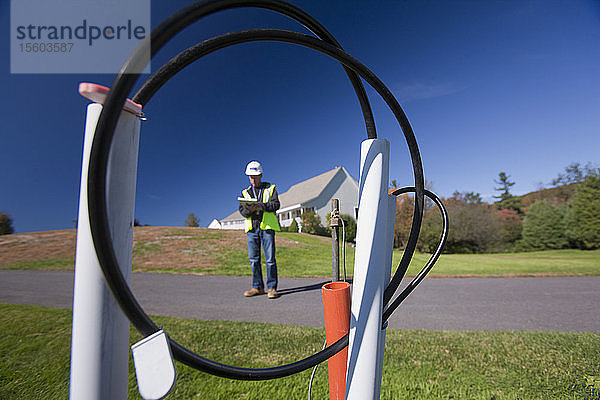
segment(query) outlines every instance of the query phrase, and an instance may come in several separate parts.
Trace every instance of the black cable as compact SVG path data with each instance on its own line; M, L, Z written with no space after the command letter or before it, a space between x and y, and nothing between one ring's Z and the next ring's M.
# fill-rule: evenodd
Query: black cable
M438 196L428 190L425 190L425 195L435 202L442 215L442 230L438 244L427 263L419 273L388 307L384 309L382 320L382 326L386 322L391 315L405 298L417 287L429 272L441 254L447 238L449 227L449 220L447 212L441 200ZM404 193L415 192L415 187L404 187L395 190L390 194L397 196Z
M248 7L265 9L282 14L300 23L319 38L337 47L342 48L340 44L327 29L305 11L289 3L278 0L213 0L194 3L180 10L165 20L152 31L151 38L151 56L153 57L158 50L176 34L190 24L206 16L223 10ZM344 67L357 96L364 118L368 138L377 138L376 129L371 107L365 89L358 75L350 69ZM149 79L132 100L144 106L148 100L160 86L151 83Z
M108 228L106 208L106 190L105 186L107 157L114 131L111 119L116 120L123 103L137 76L121 72L117 78L107 98L97 126L91 154L88 191L90 218L90 225L96 251L108 285L131 322L143 335L150 335L159 329L145 313L133 295L118 266ZM422 167L415 138L409 123L400 106L385 85L365 66L341 50L316 38L292 32L273 30L254 30L224 35L207 41L203 44L212 51L239 43L258 41L278 41L299 44L319 51L336 59L362 76L384 99L396 117L405 135L411 154L417 190L415 198L418 199L420 185L422 205L423 185ZM333 355L344 346L338 348L331 346L313 356L290 365L266 369L250 369L225 366L197 355L173 341L171 341L174 358L192 367L221 376L245 380L268 379L289 375L311 367ZM416 200L413 226L419 225L422 218L422 208ZM136 60L126 63L134 65Z
M246 41L239 41L244 34L243 32L258 32L267 30L251 30L222 35L205 41L189 48L180 53L171 59L152 75L134 96L133 101L137 102L143 105L147 104L158 89L179 72L202 57L218 49ZM390 281L384 292L384 296L383 305L386 306L400 284L407 270L417 242L420 229L420 218L415 218L418 215L422 216L423 210L423 203L417 195L415 201L415 213L413 217L413 223L405 251L394 275ZM416 178L415 186L420 187ZM347 71L350 68L345 67Z

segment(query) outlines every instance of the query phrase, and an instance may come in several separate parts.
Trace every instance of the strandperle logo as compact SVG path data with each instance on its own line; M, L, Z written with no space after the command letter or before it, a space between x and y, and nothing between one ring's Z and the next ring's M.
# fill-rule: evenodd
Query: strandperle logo
M141 40L146 37L146 30L144 26L133 24L131 19L127 20L127 23L123 25L110 25L100 26L89 24L85 18L81 24L75 27L70 26L38 25L30 24L26 26L22 25L16 27L16 40L46 41L67 40L71 41L75 39L82 40L86 40L90 47L98 39L111 40L133 40L131 39Z
M140 64L134 73L150 73L150 0L11 0L11 20L10 29L11 51L11 73L117 73L133 51L138 48L146 62Z

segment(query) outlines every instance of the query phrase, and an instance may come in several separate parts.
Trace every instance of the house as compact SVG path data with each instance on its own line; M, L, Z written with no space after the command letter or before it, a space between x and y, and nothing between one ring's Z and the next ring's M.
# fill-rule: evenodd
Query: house
M289 190L284 193L279 193L280 207L276 214L279 220L280 225L284 227L290 226L294 218L301 226L301 215L305 212L313 211L319 216L323 225L328 223L327 216L331 211L331 199L335 198L339 199L340 213L355 216L355 211L358 206L358 197L359 187L358 183L348 172L344 167L340 166L316 176L291 186ZM223 229L244 229L244 217L236 211L222 220L213 221L208 228Z
M208 228L213 229L222 229L221 223L216 219L213 219L211 223L208 226Z

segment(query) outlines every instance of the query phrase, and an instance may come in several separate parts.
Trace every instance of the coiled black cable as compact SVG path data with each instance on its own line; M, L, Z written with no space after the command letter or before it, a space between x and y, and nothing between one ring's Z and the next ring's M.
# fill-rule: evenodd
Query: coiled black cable
M337 47L342 48L340 44L326 28L310 15L301 9L289 3L278 0L213 0L196 2L180 10L164 21L152 31L151 48L151 56L153 57L157 51L177 33L190 24L208 15L225 10L239 8L260 8L276 12L286 16L300 23L319 38ZM358 75L353 70L343 67L354 89L360 104L364 119L368 138L377 138L375 123L370 104L365 89ZM148 100L162 85L158 81L167 82L161 78L152 82L148 80L144 86L144 90L137 93L132 100L144 106Z
M119 304L133 325L144 335L150 335L159 329L146 314L133 295L118 266L109 230L106 203L106 174L108 157L120 111L129 92L139 77L138 71L142 70L145 62L144 47L146 43L139 46L125 64L113 83L99 118L91 151L88 181L88 190L90 225L96 252L108 285ZM370 70L336 46L310 36L293 32L274 30L252 30L219 36L208 41L209 52L236 44L257 41L278 41L298 44L316 50L337 60L346 68L357 73L377 91L390 108L401 126L410 151L415 178L415 209L411 233L405 254L409 262L415 248L423 212L424 184L421 161L416 140L406 116L392 94ZM347 335L333 345L314 355L294 363L274 368L255 369L234 367L218 363L195 354L171 339L170 342L174 358L199 370L223 377L246 380L271 379L289 375L311 367L327 359L348 345ZM224 9L225 5L262 7L266 4L275 5L287 5L287 3L270 0L257 2L239 1L214 1L194 4L170 17L153 30L151 36L152 54L156 53L171 37L191 23L208 13Z
M426 196L433 200L440 211L442 216L442 230L438 244L426 264L419 273L395 299L393 302L386 307L384 305L384 310L382 318L382 326L388 320L391 315L405 298L417 287L429 272L441 254L447 239L449 228L449 220L447 211L441 200L437 195L426 189L424 192ZM395 190L390 194L397 196L406 193L415 192L415 187L404 187Z
M222 35L208 40L193 46L180 53L168 61L149 78L133 97L133 101L144 105L148 103L153 95L170 79L183 69L204 56L217 50L231 45L245 42L244 36L246 32L267 32L267 30L251 30ZM418 218L414 217L420 212L415 207L415 215L413 218L413 225L410 233L406 251L405 251L394 276L386 288L384 295L384 306L387 305L391 297L397 289L407 269L415 249L420 227ZM345 67L347 71L350 68Z

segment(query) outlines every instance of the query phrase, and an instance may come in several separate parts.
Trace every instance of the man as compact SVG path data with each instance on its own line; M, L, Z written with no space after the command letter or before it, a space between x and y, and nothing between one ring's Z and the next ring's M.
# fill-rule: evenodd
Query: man
M252 270L252 288L244 292L244 296L249 297L264 294L264 285L262 273L260 248L262 244L265 256L267 277L267 294L269 299L274 299L278 297L277 288L278 281L275 254L275 231L281 231L275 212L279 209L280 205L277 192L274 185L267 182L262 182L262 165L256 161L252 161L247 165L245 173L249 178L251 185L242 191L243 198L248 200L256 199L256 203L240 202L239 211L245 218L245 230L247 235L248 255Z

